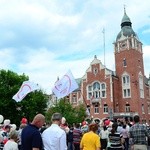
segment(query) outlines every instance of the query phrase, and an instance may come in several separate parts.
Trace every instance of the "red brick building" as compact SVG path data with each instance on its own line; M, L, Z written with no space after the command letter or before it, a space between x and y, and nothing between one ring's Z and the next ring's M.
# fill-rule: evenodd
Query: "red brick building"
M85 103L90 112L90 116L96 119L101 119L106 117L111 118L115 117L126 116L130 117L136 114L139 114L142 122L150 123L150 77L148 78L145 77L144 72L143 57L142 44L138 37L132 28L132 24L129 17L127 15L125 11L121 23L121 30L117 36L114 44L115 64L115 72L105 67L97 57L95 56L89 67L86 71L84 75L79 82L81 87L75 91L68 96L68 100L74 105L78 105L80 103Z

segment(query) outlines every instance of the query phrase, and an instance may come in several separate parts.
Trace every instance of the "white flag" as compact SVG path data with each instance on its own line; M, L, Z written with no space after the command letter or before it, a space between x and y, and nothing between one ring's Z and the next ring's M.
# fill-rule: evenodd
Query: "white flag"
M13 99L18 102L22 100L27 94L33 91L40 89L40 87L36 84L32 82L28 81L24 81L19 90L13 97L12 99Z
M61 79L56 82L52 90L58 99L61 98L65 97L66 96L79 87L78 86L78 85L73 76L70 70L61 78Z

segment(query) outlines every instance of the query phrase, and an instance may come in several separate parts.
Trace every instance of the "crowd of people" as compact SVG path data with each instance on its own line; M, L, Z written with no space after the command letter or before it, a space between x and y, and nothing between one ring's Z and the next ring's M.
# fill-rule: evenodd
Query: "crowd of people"
M26 118L22 118L19 130L17 130L17 127L10 124L10 120L5 120L3 125L1 126L0 133L0 150L150 150L150 131L149 126L140 123L140 118L138 115L134 115L133 122L131 122L127 119L115 119L111 121L105 118L102 122L98 123L92 121L89 123L85 121L71 125L68 125L66 119L59 113L54 113L51 118L51 125L45 125L45 116L41 114L37 114L29 124Z

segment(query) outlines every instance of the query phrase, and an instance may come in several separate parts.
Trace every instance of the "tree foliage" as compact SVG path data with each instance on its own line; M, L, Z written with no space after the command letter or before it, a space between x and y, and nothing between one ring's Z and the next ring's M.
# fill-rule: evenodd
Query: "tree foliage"
M62 114L62 116L66 118L68 124L72 125L74 123L79 123L83 121L85 119L86 115L85 110L85 106L81 104L79 106L75 107L74 107L68 102L64 99L61 99L58 103L50 108L49 109L46 114L46 119L49 123L50 121L50 117L51 119L52 114L58 112Z
M35 115L35 114L40 113L45 113L46 103L47 105L47 99L45 95L44 95L42 91L38 91L31 93L28 94L22 101L17 103L16 101L12 99L13 95L15 95L18 91L23 82L24 81L29 80L29 77L24 74L20 75L9 70L8 71L4 70L0 70L0 114L4 116L4 119L10 119L12 124L13 123L14 123L18 125L20 124L20 121L22 117L27 117L28 120L31 121Z

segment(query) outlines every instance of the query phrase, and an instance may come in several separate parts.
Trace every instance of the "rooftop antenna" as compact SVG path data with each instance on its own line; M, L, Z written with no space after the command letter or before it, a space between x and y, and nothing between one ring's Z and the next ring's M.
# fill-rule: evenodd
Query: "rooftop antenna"
M105 29L104 27L102 31L103 35L103 42L104 54L104 68L105 66Z
M126 14L126 5L124 3L124 14Z

